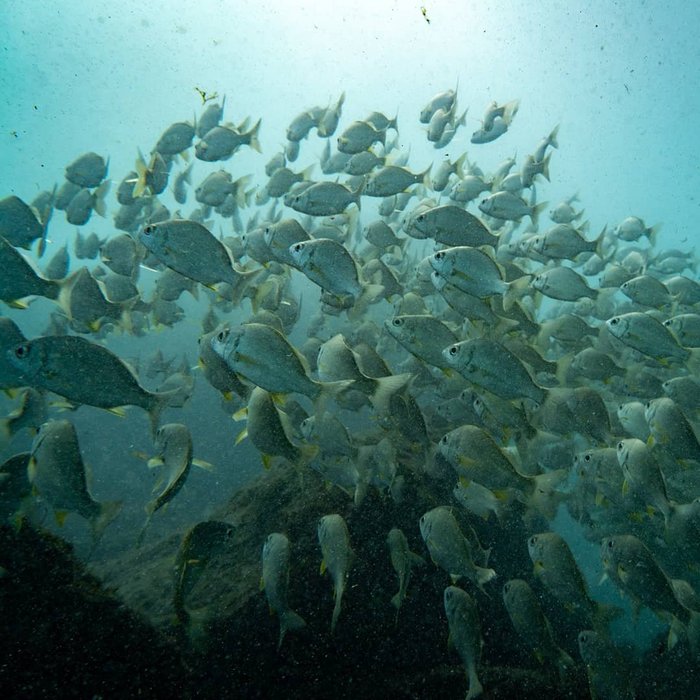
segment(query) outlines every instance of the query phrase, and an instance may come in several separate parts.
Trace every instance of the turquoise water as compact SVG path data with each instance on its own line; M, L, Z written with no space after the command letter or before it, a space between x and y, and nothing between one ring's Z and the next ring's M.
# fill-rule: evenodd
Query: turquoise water
M13 194L29 202L36 194L62 181L65 166L79 154L93 150L109 158L110 207L119 181L134 165L139 149L146 155L167 125L202 113L199 89L225 99L225 120L261 119L262 156L245 148L224 164L196 162L194 183L222 165L238 176L250 173L257 184L264 182L264 163L284 145L287 125L299 112L347 93L340 128L374 110L398 116L400 149L410 152L410 168L417 172L446 157L453 160L464 152L487 172L512 155L521 160L558 124L560 148L552 153L551 182L537 182L538 200L554 204L577 193L592 235L632 214L659 226L663 247L696 248L700 184L698 123L700 64L700 6L683 2L426 2L343 0L323 2L167 2L11 2L0 0L0 198ZM214 475L195 469L167 511L154 518L149 533L152 542L204 519L227 501L233 490L261 473L258 453L249 441L233 444L239 427L219 407L219 395L201 379L192 400L172 418L185 422L193 433L195 455L218 466ZM93 494L100 500L125 499L121 528L107 531L101 545L103 558L125 551L136 536L152 484L137 453L152 450L145 417L129 413L126 420L85 406L70 416L81 437L83 457L93 470ZM205 300L181 299L187 317L179 324L138 339L112 334L108 347L125 360L145 358L158 348L178 349L194 367ZM433 94L457 86L460 113L468 107L466 125L446 149L433 150L417 115ZM614 602L617 594L609 583L598 589L597 546L584 541L572 520L560 514L556 527L566 535L597 599ZM479 127L485 105L519 98L522 103L510 130L494 143L475 147L468 136ZM665 628L647 613L637 625L628 614L617 630L620 640L635 640L646 649ZM28 338L41 334L52 305L39 299L28 310L0 309L18 323ZM75 546L82 557L90 550L90 533L83 520L71 518L59 529L48 516L43 523ZM48 257L76 233L58 211L50 223ZM304 142L295 171L317 161L324 143L314 135ZM294 289L304 292L304 323L315 309L317 288L297 278ZM85 229L105 238L115 233L111 219L93 215ZM3 458L31 447L31 435L21 434L0 453ZM157 275L144 269L139 287L148 290ZM306 326L302 323L290 337L298 347L304 342ZM174 210L177 206L168 190L162 200ZM183 213L194 207L192 192Z

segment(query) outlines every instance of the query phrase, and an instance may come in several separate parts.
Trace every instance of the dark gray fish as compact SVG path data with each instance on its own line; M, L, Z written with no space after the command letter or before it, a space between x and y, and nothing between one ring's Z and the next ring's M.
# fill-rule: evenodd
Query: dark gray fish
M157 152L164 156L173 156L182 153L191 147L195 134L195 128L188 122L176 122L167 128L160 137L154 149Z
M67 180L82 188L97 188L107 175L108 163L102 157L93 152L88 152L80 156L67 166L65 170L65 176Z
M149 412L154 433L161 412L169 403L170 395L151 393L142 387L129 367L105 347L78 336L50 336L22 342L8 349L5 355L17 371L24 376L25 385L51 391L75 403L110 409L131 405L138 406Z
M13 195L0 200L0 236L4 237L11 245L29 250L33 242L44 235L44 228L33 209L18 197Z
M37 274L24 257L4 238L0 236L0 281L0 300L10 303L15 302L29 296L41 296L51 299L55 299L59 296L60 287L56 282L45 279Z
M70 256L69 256L67 244L64 244L54 255L47 264L44 270L44 275L46 279L55 281L63 279L68 273L70 265Z

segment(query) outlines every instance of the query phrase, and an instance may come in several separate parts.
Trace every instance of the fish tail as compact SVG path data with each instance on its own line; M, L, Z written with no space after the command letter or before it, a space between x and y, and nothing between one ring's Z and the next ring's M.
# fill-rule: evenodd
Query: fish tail
M334 608L332 616L331 627L331 634L334 634L335 629L341 610L341 604L343 592L342 587L336 592Z
M123 504L122 501L105 501L100 504L99 513L92 523L92 530L95 541L99 542L106 528L117 516L121 510Z
M507 313L517 301L529 293L530 287L531 276L527 275L523 275L523 276L509 283L507 288L503 296L503 310Z
M353 385L354 380L339 380L341 381L323 382L320 383L320 389L314 403L315 414L320 415L324 413L329 400L338 396L348 389Z
M388 409L389 402L393 396L404 388L411 379L413 375L409 373L403 373L405 374L393 375L379 378L375 380L375 390L370 399L371 403L379 414L384 414Z
M94 200L93 209L103 218L105 218L107 213L106 206L106 197L109 191L111 184L111 180L104 180L94 192Z
M250 132L250 139L249 144L250 148L258 152L258 153L262 153L260 143L258 137L259 130L261 123L261 119L258 120Z
M178 390L174 390L174 392L169 392L166 394L153 394L153 399L150 407L148 410L152 437L154 438L158 429L161 415L163 411L170 403L172 397L171 394L176 394Z
M12 427L9 419L5 418L5 419L0 420L0 447L6 446L10 441L13 435Z
M503 120L509 127L519 108L520 103L520 99L516 99L504 105L504 109Z
M293 610L290 609L280 614L280 634L278 644L278 651L280 648L287 632L301 629L306 626L305 620Z
M370 305L380 299L385 290L384 285L374 284L365 284L355 301L352 308L348 310L348 319L352 321L359 319Z
M532 224L536 227L538 223L538 219L540 214L545 208L548 204L548 202L542 202L533 206L532 206L529 214Z
M496 577L496 571L492 569L475 566L475 571L476 583L483 592L483 584L487 583Z

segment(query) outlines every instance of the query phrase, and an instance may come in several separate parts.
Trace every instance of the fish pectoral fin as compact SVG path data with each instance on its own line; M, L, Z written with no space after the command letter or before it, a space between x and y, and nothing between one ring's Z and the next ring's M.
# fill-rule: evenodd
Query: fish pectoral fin
M67 516L69 511L61 510L56 510L54 514L56 522L59 527L63 527Z
M192 461L193 465L205 470L211 472L215 471L216 467L212 464L204 460L199 459L195 457Z
M122 418L126 417L126 409L123 407L112 407L114 408L110 408L106 409L107 411L116 416Z
M261 458L263 465L264 469L268 470L271 468L272 462L273 457L271 455L263 453L262 455L261 453Z
M234 444L237 445L241 443L248 435L248 431L246 426L237 436Z
M326 573L327 567L325 560L324 558L321 562L320 567L320 574L322 575Z
M233 420L238 422L247 418L248 410L246 405L233 414L232 417ZM230 396L229 396L227 400L230 400Z

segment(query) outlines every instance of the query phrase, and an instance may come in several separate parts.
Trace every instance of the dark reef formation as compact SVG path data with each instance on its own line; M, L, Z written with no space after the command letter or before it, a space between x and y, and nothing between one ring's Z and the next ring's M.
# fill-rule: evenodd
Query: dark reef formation
M189 632L176 623L172 604L174 558L182 536L178 535L128 552L117 559L92 564L93 576L76 560L67 544L25 525L17 532L5 526L1 531L4 575L0 582L3 627L0 687L3 697L354 698L462 698L468 683L456 653L448 649L442 593L450 579L429 561L415 572L398 619L389 600L399 587L386 550L386 534L394 525L404 529L413 550L425 555L417 524L421 513L440 502L442 485L408 482L411 497L399 505L372 490L358 508L338 489L327 489L319 477L307 472L302 485L292 468L278 468L266 473L235 494L226 509L215 516L235 525L230 548L207 568L186 602L193 619ZM497 585L478 595L484 644L480 673L486 698L589 698L584 666L580 664L563 685L554 671L540 666L511 629ZM289 633L278 653L278 622L259 587L261 546L272 531L285 531L292 544L289 601L308 623L303 631ZM331 636L332 586L327 576L320 576L316 521L329 512L340 512L347 520L356 556L335 635ZM521 543L508 542L511 529L489 525L478 532L495 556L489 563L499 572L499 582L529 569ZM693 671L685 667L685 678L653 679L653 666L640 697L654 697L653 687L676 687L676 697L691 697ZM684 668L680 657L675 669Z

